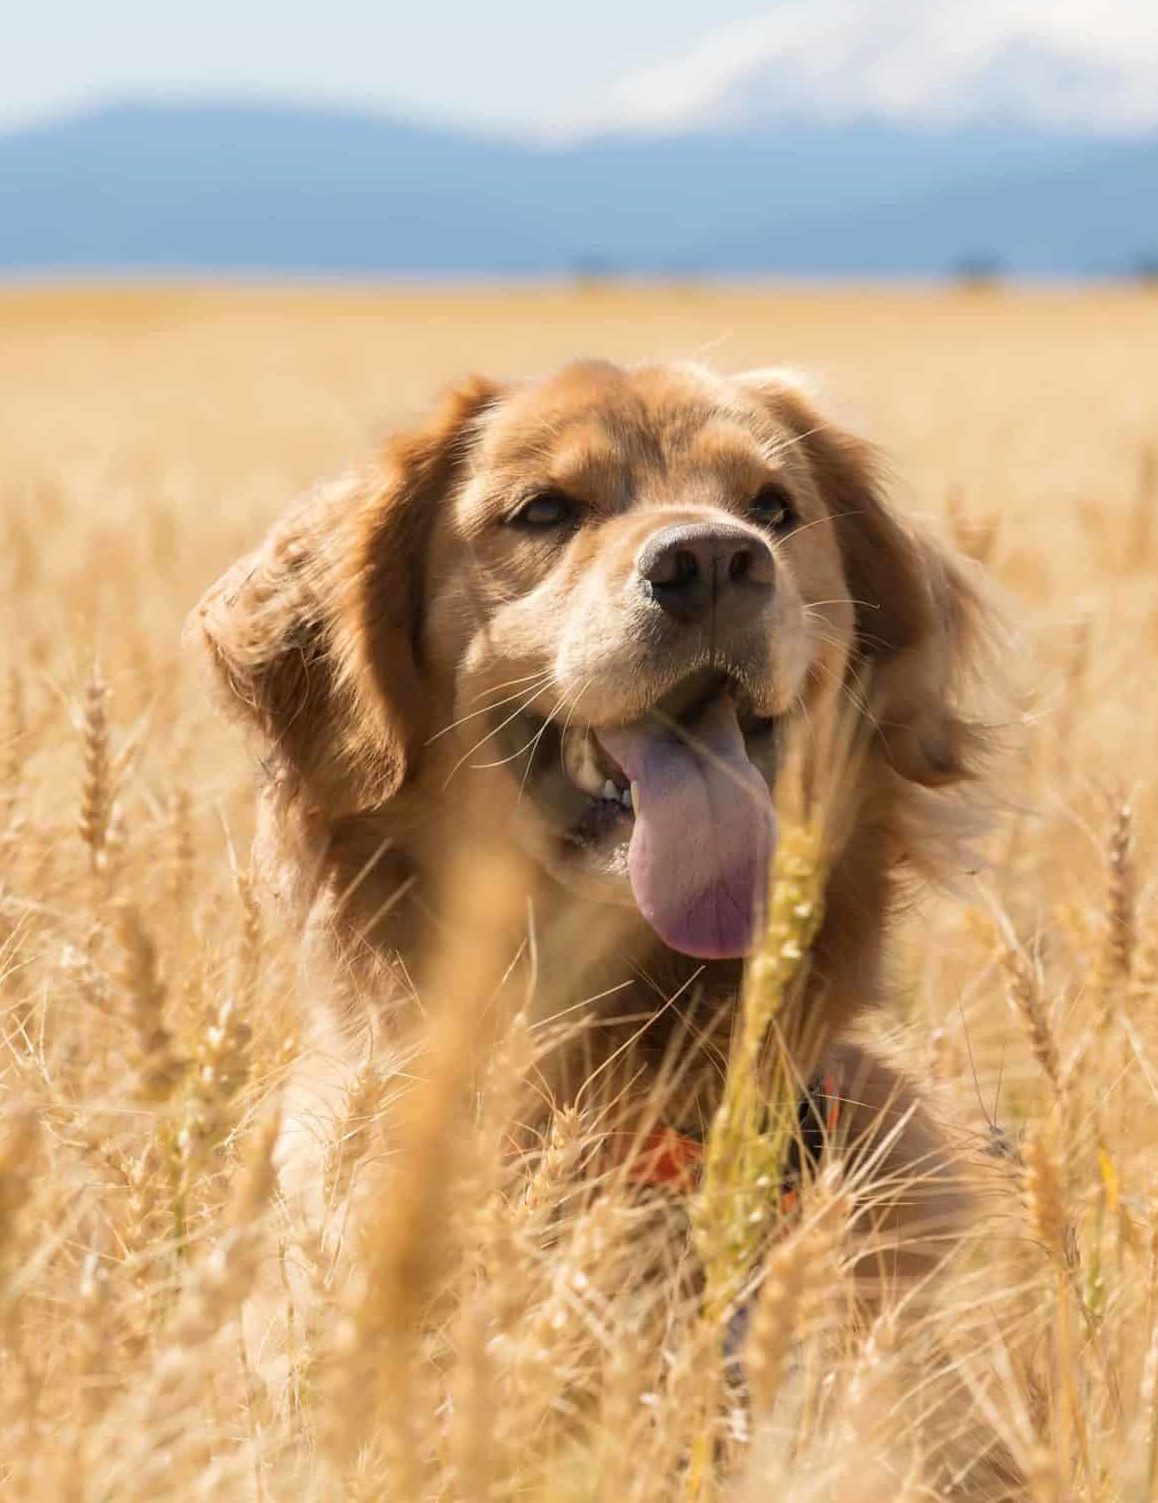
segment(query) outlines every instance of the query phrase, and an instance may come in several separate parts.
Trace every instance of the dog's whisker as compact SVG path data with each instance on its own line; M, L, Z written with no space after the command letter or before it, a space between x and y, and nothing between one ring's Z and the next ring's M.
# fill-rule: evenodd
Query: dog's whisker
M516 720L538 696L543 690L537 687L533 692L527 694L516 708L497 725L493 727L460 757L447 774L443 784L444 790L454 777L484 745ZM505 758L494 764L479 764L484 766L491 765L499 765L510 758Z
M793 539L798 538L816 527L831 523L833 519L827 512L823 515L803 523L796 524L787 536L784 541L789 542Z
M769 458L774 459L793 448L803 444L809 439L832 428L832 423L828 421L821 421L801 432L780 440L769 450Z
M580 686L564 699L570 698L570 707L567 708L560 735L560 757L562 760L562 750L564 739L569 728L575 711L593 680L594 675L590 675ZM531 771L534 758L543 735L547 730L549 722L545 720L537 737L534 739L520 785L519 794L521 799L524 793ZM555 714L560 713L556 709Z
M869 716L871 712L867 699L857 697L856 689L861 683L860 679L838 672L832 665L825 663L821 658L811 665L813 672L822 673L835 688L838 694L846 700L858 714ZM831 641L829 645L842 646L839 642ZM821 638L827 641L831 639Z
M550 675L550 670L539 670L532 673L506 679L483 689L471 697L469 703L474 704L486 695L499 693L504 690L529 683L542 677Z
M850 605L863 607L869 609L879 609L879 603L872 602L853 597L833 597L835 598L809 601L804 604L804 611L807 616L816 608L832 605Z
M528 740L505 756L492 761L469 763L472 770L486 770L508 765L528 753L533 757L534 751L562 704L561 699Z
M425 744L429 746L442 737L472 720L501 708L526 694L527 689L520 689L514 693L487 704L458 718L444 726L429 737ZM535 680L535 687L529 691L532 700L554 677L550 670L536 675L531 675L519 682L525 684L531 680ZM495 690L486 692L497 692L497 688L508 687L500 684Z
M545 734L551 723L562 710L569 698L572 705L567 709L562 729L564 734L569 726L571 718L579 700L591 681L589 678L578 690L569 695L565 695L550 717L544 721L537 734L532 740L526 766L520 780L519 793L520 800L525 792L527 782L531 772L535 756Z

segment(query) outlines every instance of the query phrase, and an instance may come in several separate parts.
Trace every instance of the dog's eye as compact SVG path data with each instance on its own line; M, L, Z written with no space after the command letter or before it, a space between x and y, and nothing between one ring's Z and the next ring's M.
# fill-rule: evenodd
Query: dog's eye
M799 519L790 492L781 482L772 481L762 487L750 503L749 512L753 520L775 532L785 533L793 528Z
M551 489L537 493L525 501L510 517L511 524L531 531L546 531L574 524L578 515L578 505L571 497L560 491Z

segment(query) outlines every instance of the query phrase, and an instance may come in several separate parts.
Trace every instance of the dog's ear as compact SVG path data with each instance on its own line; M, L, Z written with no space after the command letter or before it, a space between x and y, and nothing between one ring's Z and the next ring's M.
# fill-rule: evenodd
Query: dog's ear
M398 790L411 768L423 734L424 704L420 643L425 553L437 510L463 471L476 421L499 396L499 388L477 379L451 392L422 429L391 441L377 463L358 475L318 489L276 521L259 550L240 561L208 591L191 618L192 629L204 642L232 709L258 729L268 746L267 759L285 797L299 796L331 818L383 803Z
M856 660L853 667L862 680L882 747L890 764L902 777L927 786L942 786L969 777L983 738L962 708L962 693L984 634L986 607L971 564L898 517L886 499L879 455L868 442L825 416L813 391L792 374L769 369L741 377L743 385L759 394L765 407L807 459L815 483L833 516L850 595L855 602Z

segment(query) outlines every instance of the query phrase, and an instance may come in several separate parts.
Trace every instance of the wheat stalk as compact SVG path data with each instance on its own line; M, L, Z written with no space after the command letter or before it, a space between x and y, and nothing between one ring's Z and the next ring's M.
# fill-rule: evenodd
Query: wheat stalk
M711 1126L705 1152L703 1180L691 1209L693 1236L705 1269L707 1318L721 1320L740 1285L747 1276L768 1227L777 1214L776 1187L791 1132L797 1092L794 1064L784 1047L783 1033L775 1041L771 1066L762 1070L762 1057L821 920L824 884L820 833L813 825L800 824L783 832L773 864L769 915L761 946L748 965L742 994L738 1034L732 1045L721 1100Z
M769 1412L774 1404L796 1338L807 1317L808 1300L814 1289L818 1266L815 1242L811 1226L795 1227L786 1240L773 1246L767 1258L744 1350L744 1369L749 1383L754 1411Z
M237 963L236 993L243 1003L251 998L259 979L261 960L262 937L261 914L252 873L239 870L236 875L236 887L241 909L241 932Z
M1027 1141L1023 1151L1024 1165L1024 1192L1031 1220L1040 1241L1051 1261L1059 1271L1065 1272L1069 1266L1069 1222L1065 1207L1060 1170L1056 1159L1042 1139L1035 1136Z
M800 821L782 833L773 862L768 920L760 947L748 964L741 998L738 1031L732 1045L721 1098L707 1139L702 1182L693 1200L690 1217L694 1244L704 1269L703 1322L719 1338L725 1320L754 1263L768 1231L778 1215L778 1184L794 1122L797 1082L782 1026L775 1035L771 1061L763 1065L770 1034L782 1023L782 1013L821 920L824 888L821 833L816 825ZM709 1485L716 1398L711 1388L704 1395L702 1420L695 1438L688 1478L688 1498L701 1498Z
M199 1040L192 1062L190 1091L184 1107L184 1120L178 1134L177 1145L181 1154L186 1189L191 1177L232 1127L235 1103L249 1076L252 1031L230 996L220 1006ZM183 1212L178 1212L179 1235L184 1220Z
M10 1280L14 1261L20 1248L22 1231L21 1221L31 1196L36 1168L37 1153L41 1138L40 1125L35 1111L31 1106L21 1108L9 1117L0 1131L0 1295Z
M166 889L176 915L184 915L187 910L193 881L196 853L192 823L192 802L187 788L179 787L170 794L166 810L168 839L167 844L168 867L166 877Z
M106 852L113 801L113 794L108 707L108 688L95 669L85 686L82 713L83 770L79 824L80 836L87 850L90 869L94 876L100 874L106 867Z
M1068 1455L1071 1435L1075 1438L1085 1474L1090 1476L1090 1461L1081 1390L1073 1342L1071 1305L1074 1235L1063 1188L1062 1175L1056 1157L1040 1134L1031 1137L1024 1147L1024 1192L1031 1223L1053 1269L1057 1317L1055 1335L1058 1371L1058 1445L1061 1456Z
M1002 965L1006 982L1006 994L1011 1008L1024 1026L1035 1059L1059 1098L1063 1090L1062 1072L1057 1041L1045 1003L1039 966L1019 948L1007 947L1002 954Z
M27 746L28 730L23 676L17 668L11 668L7 674L3 723L3 752L0 758L0 803L6 828L11 824L19 799Z
M185 1063L176 1053L172 1035L165 1022L166 989L161 979L154 942L145 930L135 909L123 903L117 913L117 927L121 953L120 979L130 999L131 1016L140 1055L139 1091L146 1102L161 1103L168 1100L185 1073Z
M1106 856L1107 879L1104 960L1103 968L1107 985L1120 986L1130 975L1136 939L1135 908L1136 877L1134 863L1134 817L1132 805L1128 799L1122 798L1115 803Z

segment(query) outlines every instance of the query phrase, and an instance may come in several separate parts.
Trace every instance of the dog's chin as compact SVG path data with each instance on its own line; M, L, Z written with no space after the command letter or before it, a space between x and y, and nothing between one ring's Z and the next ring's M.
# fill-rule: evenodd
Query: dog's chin
M571 832L544 831L540 820L537 829L528 828L531 823L524 816L519 819L521 842L547 875L568 892L587 901L610 905L622 910L638 911L627 864L632 829L609 831L597 839L581 840L574 838Z
M567 890L586 899L630 909L638 907L629 869L629 856L636 823L632 782L601 740L601 729L541 718L529 712L516 717L502 732L511 745L511 767L520 791L514 827L518 839L547 874ZM643 713L639 721L664 727L678 738L684 726L693 726L713 700L729 695L735 706L747 758L770 789L774 788L785 716L758 715L744 691L722 675L699 674L689 678Z

